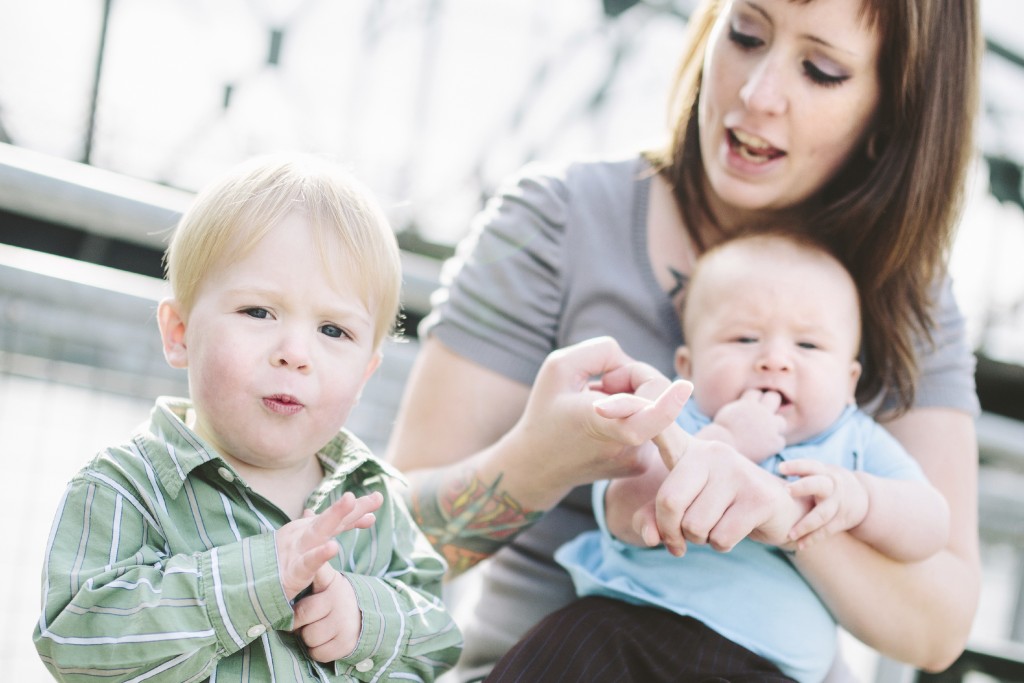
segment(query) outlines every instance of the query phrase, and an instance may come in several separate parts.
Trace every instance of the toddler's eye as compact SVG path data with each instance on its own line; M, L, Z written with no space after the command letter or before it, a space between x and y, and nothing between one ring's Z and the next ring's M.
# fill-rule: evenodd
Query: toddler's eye
M259 319L265 319L270 317L269 311L267 309L259 307L251 307L242 310L242 312L251 317Z
M798 342L798 347L802 349L806 349L813 350L820 348L818 345L812 342Z
M327 336L334 338L350 337L350 335L343 329L337 326L329 324L326 324L320 327L320 331Z

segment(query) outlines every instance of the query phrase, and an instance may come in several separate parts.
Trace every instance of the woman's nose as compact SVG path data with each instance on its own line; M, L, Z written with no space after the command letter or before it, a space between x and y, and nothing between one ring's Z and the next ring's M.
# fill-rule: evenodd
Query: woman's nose
M745 83L740 91L741 98L747 108L752 112L775 115L785 113L787 105L787 99L786 84L779 60L769 53L754 64Z

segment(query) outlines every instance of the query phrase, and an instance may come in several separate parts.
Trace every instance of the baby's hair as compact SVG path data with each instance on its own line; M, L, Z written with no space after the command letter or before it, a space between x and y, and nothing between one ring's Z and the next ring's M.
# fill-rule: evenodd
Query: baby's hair
M768 245L781 242L793 247L801 252L822 257L831 261L846 274L850 281L859 311L860 303L860 295L855 281L846 266L826 244L807 232L773 228L759 227L755 229L743 230L713 246L701 254L692 270L689 283L679 301L678 313L685 339L685 332L693 324L687 317L688 303L694 290L700 279L700 274L704 267L715 259L718 253L733 248L738 244L759 244Z
M374 341L376 346L393 331L397 319L401 286L401 264L396 238L383 211L366 188L340 166L318 156L301 154L260 156L235 167L201 191L177 225L164 256L164 270L175 296L186 315L190 312L205 277L216 268L245 255L272 228L293 212L301 212L313 227L316 243L329 272L339 253L346 268L346 285L354 287L375 318Z

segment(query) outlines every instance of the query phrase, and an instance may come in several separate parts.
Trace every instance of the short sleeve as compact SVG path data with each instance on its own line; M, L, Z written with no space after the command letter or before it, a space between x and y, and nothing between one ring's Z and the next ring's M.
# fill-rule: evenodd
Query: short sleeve
M562 257L568 208L568 193L563 174L535 165L527 166L517 178L500 188L474 220L471 231L442 270L442 286L432 297L433 310L420 326L419 336L433 335L461 355L522 383L531 384L545 357L557 346L558 327L563 305Z
M939 407L960 410L976 417L980 413L980 404L976 393L975 374L976 359L968 339L965 319L958 306L954 296L951 278L947 276L934 290L935 307L932 331L932 345L925 340L918 340L916 347L918 356L919 374L916 386L914 408ZM895 408L895 403L889 396L883 405L883 409Z

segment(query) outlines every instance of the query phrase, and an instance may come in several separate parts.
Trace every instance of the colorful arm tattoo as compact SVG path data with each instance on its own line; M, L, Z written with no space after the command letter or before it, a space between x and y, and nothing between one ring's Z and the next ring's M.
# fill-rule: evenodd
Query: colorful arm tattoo
M410 500L410 509L414 519L434 546L443 554L449 564L449 571L453 576L463 572L491 555L511 540L516 534L532 525L543 515L543 511L526 511L514 498L499 490L501 475L490 485L483 482L472 469L467 469L460 477L445 477L446 472L432 474L419 480Z

